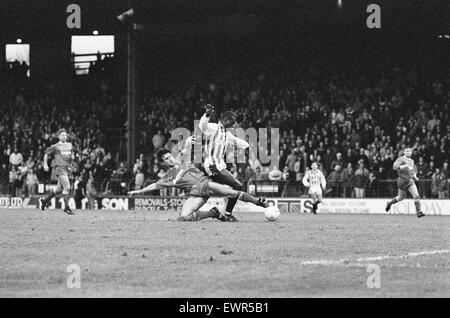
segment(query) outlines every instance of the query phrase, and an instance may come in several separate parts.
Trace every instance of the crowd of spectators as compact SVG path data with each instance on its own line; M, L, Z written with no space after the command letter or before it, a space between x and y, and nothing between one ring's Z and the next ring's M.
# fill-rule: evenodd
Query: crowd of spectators
M74 178L79 178L76 186L91 184L90 194L100 192L122 194L130 187L140 188L164 176L165 168L156 156L157 149L174 147L174 141L170 140L170 132L179 126L194 130L194 120L201 118L203 103L214 103L219 110L232 110L239 115L239 125L243 128L280 128L280 133L278 166L265 165L250 156L245 164L230 164L229 170L252 191L258 182L279 182L284 186L282 195L287 195L287 186L293 186L295 195L303 194L302 177L314 160L327 177L329 195L346 197L391 196L383 182L396 177L391 165L406 146L414 147L413 158L417 165L419 178L427 181L418 184L421 194L426 197L449 197L449 176L450 123L449 119L450 83L448 78L431 74L424 75L417 70L394 67L371 75L334 72L312 68L288 75L273 73L240 72L234 69L221 70L215 75L194 74L192 78L162 79L148 84L137 116L138 124L136 144L140 154L130 172L125 165L123 153L125 143L125 98L114 94L106 86L100 86L96 96L81 97L61 93L51 86L35 89L28 87L1 87L0 102L0 182L12 195L34 194L38 183L51 181L53 176L43 171L42 160L44 149L56 140L55 131L61 127L67 128L80 152L80 160L74 170Z
M120 138L123 128L124 109L122 100L110 93L107 86L102 85L92 94L79 95L59 86L36 83L26 80L9 77L0 87L0 163L0 193L8 193L16 196L31 195L37 193L39 184L49 184L56 180L53 172L45 172L42 163L45 149L58 141L56 131L63 126L68 130L70 139L79 153L78 161L72 168L72 181L81 176L85 186L90 179L95 180L94 185L99 191L105 189L107 182L127 182L131 177L131 173L120 164L123 159L119 155L118 149L124 146L124 138Z
M419 189L424 197L448 197L450 175L448 171L450 139L449 107L450 103L449 79L440 77L423 77L414 69L393 68L388 72L372 76L340 74L328 74L312 69L289 81L273 75L254 74L251 78L229 69L219 78L199 79L186 85L172 86L172 91L168 92L169 83L160 83L160 91L157 85L152 86L152 95L146 100L145 107L140 114L142 130L139 140L146 146L154 150L163 147L171 148L170 131L177 127L185 127L193 130L193 121L201 116L201 105L210 101L223 109L235 111L241 118L239 125L244 128L253 127L281 128L279 166L275 168L261 165L256 166L250 162L242 166L234 165L231 171L242 181L286 180L288 184L297 185L297 190L302 191L301 179L314 160L327 177L330 194L334 196L354 197L377 196L390 196L395 187L391 182L391 192L383 181L397 177L391 166L406 146L414 147L413 158L417 165L419 178L426 181L419 183Z

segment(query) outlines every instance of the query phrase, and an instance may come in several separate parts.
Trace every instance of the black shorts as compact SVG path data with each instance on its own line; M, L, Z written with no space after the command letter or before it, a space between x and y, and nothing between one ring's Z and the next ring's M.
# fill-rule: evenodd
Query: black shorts
M214 182L231 186L232 188L236 190L240 190L242 189L242 185L228 170L224 169L219 173L221 174L216 175L211 178Z

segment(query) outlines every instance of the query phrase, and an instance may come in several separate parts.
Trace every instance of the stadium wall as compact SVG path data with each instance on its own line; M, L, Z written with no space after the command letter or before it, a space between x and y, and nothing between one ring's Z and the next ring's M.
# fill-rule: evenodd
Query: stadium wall
M150 196L134 197L104 196L89 200L86 198L79 202L79 208L86 209L125 210L148 211L180 211L187 197L168 197ZM386 214L385 209L386 199L331 199L326 199L319 207L318 213L331 214ZM311 213L312 207L312 200L308 198L267 198L269 204L277 205L282 213ZM423 212L429 215L450 215L450 200L446 199L423 199L421 202ZM39 203L38 196L34 196L29 198L2 196L0 199L0 208L39 208ZM392 206L390 214L405 215L415 214L414 200L407 199ZM246 213L263 212L263 208L244 202L238 202L235 208L235 212L242 213ZM208 210L214 206L224 210L226 202L224 198L210 198L206 204L202 207L201 211ZM58 209L62 208L63 202L62 198L53 198L49 209ZM75 200L72 198L68 201L72 209L76 208Z

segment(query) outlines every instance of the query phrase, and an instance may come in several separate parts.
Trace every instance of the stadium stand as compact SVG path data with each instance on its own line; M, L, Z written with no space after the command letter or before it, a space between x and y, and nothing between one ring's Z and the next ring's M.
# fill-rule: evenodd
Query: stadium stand
M231 170L245 185L266 184L278 184L280 195L301 195L305 191L300 179L313 161L317 161L328 180L328 197L391 197L396 190L392 163L406 145L414 146L413 158L418 166L419 187L422 197L449 198L449 170L450 124L449 119L450 81L442 75L411 68L392 67L370 73L333 71L318 67L311 67L293 75L288 72L241 72L235 68L222 69L214 74L190 74L191 78L161 79L147 83L142 106L138 115L137 147L140 154L132 170L128 171L124 164L126 141L125 98L121 91L115 91L112 84L103 82L85 94L77 94L55 84L34 83L15 72L0 86L0 192L20 196L36 193L37 183L51 183L54 177L42 169L43 150L56 140L54 133L61 127L67 128L80 152L78 167L74 167L74 178L80 175L85 186L90 179L98 193L125 194L128 189L143 186L162 177L165 171L154 154L160 148L171 148L170 131L178 126L193 130L193 121L202 115L201 104L214 103L221 110L231 110L240 115L240 127L255 127L280 128L280 147L279 166L269 179L270 167L253 162L231 166ZM97 79L102 71L97 68L92 76ZM112 57L107 64L114 64Z

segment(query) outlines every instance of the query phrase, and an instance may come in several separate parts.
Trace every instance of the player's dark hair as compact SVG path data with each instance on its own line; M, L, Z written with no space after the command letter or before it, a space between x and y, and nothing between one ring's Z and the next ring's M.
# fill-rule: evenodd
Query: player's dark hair
M161 160L162 160L164 154L165 155L166 153L170 153L171 152L167 149L160 149L157 153L158 158Z
M221 119L222 121L229 120L235 122L236 122L237 115L234 112L230 111L224 111L226 112L222 113Z
M57 132L57 136L59 137L60 134L64 132L67 134L67 130L63 128L59 129Z

